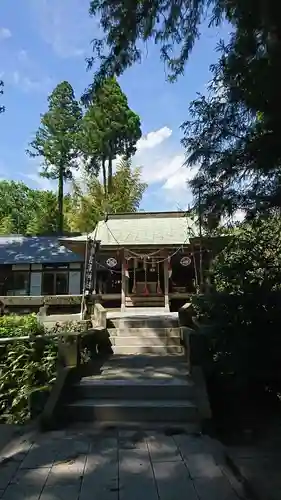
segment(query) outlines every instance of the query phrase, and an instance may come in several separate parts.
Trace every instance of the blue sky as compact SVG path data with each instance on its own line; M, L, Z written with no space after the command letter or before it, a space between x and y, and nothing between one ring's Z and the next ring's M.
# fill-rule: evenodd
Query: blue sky
M1 64L0 72L5 84L5 92L1 100L6 107L6 112L0 116L0 178L22 180L32 187L40 189L51 187L48 182L38 176L39 164L27 157L25 151L40 122L40 114L47 110L47 96L57 84L66 79L72 84L78 98L91 81L92 74L86 71L85 57L91 55L91 41L98 29L97 21L88 16L89 0L1 0L0 48ZM184 152L180 144L181 135L180 126L183 121L188 118L188 105L198 92L205 92L210 76L209 67L218 57L215 50L218 40L227 36L228 28L210 29L203 25L201 39L197 42L183 77L176 84L169 84L166 80L164 67L159 58L158 48L152 44L148 45L142 63L131 68L120 78L120 83L129 100L129 106L141 116L143 137L140 141L134 163L143 167L143 178L150 185L143 199L142 208L149 210L165 210L185 208L191 200L191 196L186 186L186 179L192 175L182 164L184 160Z

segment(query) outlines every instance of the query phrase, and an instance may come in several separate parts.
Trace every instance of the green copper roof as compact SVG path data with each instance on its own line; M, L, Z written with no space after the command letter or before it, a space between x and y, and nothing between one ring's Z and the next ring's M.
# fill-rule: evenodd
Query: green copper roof
M91 235L97 240L101 240L101 246L138 246L153 245L157 246L189 244L189 238L196 236L194 223L183 214L176 212L169 213L142 213L117 215L109 216L108 220L99 222L96 229Z

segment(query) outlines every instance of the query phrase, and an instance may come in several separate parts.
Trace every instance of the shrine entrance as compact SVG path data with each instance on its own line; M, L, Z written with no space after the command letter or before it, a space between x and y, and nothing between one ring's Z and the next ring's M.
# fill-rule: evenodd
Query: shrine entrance
M164 296L164 280L163 263L157 263L152 260L145 261L140 259L135 258L133 264L128 266L129 274L128 291L128 295L153 296Z
M123 264L123 276L124 276L122 288L122 308L137 307L156 307L169 309L168 294L168 279L164 277L169 275L165 270L165 259L159 255L154 258L146 255L142 256L126 256L125 254Z

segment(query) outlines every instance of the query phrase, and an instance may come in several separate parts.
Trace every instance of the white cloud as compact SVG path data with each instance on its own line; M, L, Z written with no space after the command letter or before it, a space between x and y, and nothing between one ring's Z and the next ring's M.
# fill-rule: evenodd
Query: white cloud
M199 169L196 167L192 168L187 168L184 164L184 155L180 155L175 157L166 168L167 173L169 170L169 166L173 165L174 167L170 169L170 175L168 175L166 180L162 187L161 191L166 200L169 201L174 209L181 209L185 210L192 201L192 195L191 190L188 185L188 182L193 179ZM178 169L176 170L174 169L178 163Z
M170 170L171 174L167 179L164 185L163 184L163 189L169 190L176 189L180 189L184 187L188 182L192 180L198 171L199 167L195 166L192 168L184 166L184 155L179 155L172 160L171 164L174 165L178 164L179 168L173 172L172 169Z
M11 38L12 34L10 30L8 28L2 27L0 29L0 39L6 39Z
M165 181L171 174L175 173L182 164L184 160L184 156L180 155L171 158L171 161L167 163L163 152L160 152L160 155L154 162L151 150L159 150L158 146L171 136L172 130L165 126L158 130L150 132L143 138L141 138L137 145L137 152L133 160L133 166L142 166L142 177L145 182L149 184ZM74 174L74 178L79 183L85 162L81 157L79 168ZM113 162L113 171L115 171L117 165L121 158L122 157L117 157ZM100 173L100 179L102 178Z
M46 76L41 77L35 73L33 74L36 75L31 77L27 75L22 71L18 70L14 70L11 74L7 73L6 78L14 85L18 87L25 92L41 92L45 93L49 91L52 87L53 83L52 79Z
M18 53L18 59L21 63L25 63L29 62L29 59L27 51L23 49L21 49Z
M39 173L31 173L29 174L22 174L23 176L24 177L28 179L34 184L37 189L42 190L49 190L51 191L55 189L55 183L48 179L40 176Z
M11 49L8 53L8 57L4 57L4 70L2 73L2 77L8 85L17 87L21 92L39 92L44 94L49 93L54 85L54 81L46 73L44 65L40 61L36 61L31 58L26 50L22 49L15 52Z
M155 204L161 209L164 203L168 210L186 209L188 204L191 203L192 197L190 190L187 185L187 181L191 179L196 173L196 169L191 170L184 166L185 157L183 153L179 151L173 154L167 152L165 146L165 142L172 134L172 130L165 126L158 130L150 132L146 137L142 139L141 147L138 147L138 153L133 159L133 166L142 166L142 178L150 187L154 186L153 196L155 197ZM46 179L39 177L37 173L27 175L27 178L36 184L41 189L54 189L55 185ZM84 183L83 177L84 161L81 157L78 169L73 171L74 180L83 187ZM113 163L113 168L115 171L119 159L118 157Z
M62 58L79 57L85 57L90 51L90 44L98 28L97 24L94 19L91 19L88 12L88 2L79 0L29 0L30 9L35 25L44 41L51 46L56 55Z
M137 146L137 154L138 154L144 150L153 148L158 145L159 145L164 141L169 138L172 134L172 130L166 126L165 126L160 129L155 131L150 132L144 137L143 137L138 141Z
M139 141L137 154L134 160L134 164L142 166L142 178L149 186L156 185L153 192L158 206L158 204L162 207L163 201L168 209L186 209L188 205L192 202L192 194L187 184L195 175L198 169L195 166L192 170L184 165L185 161L184 153L180 151L180 148L172 154L167 148L165 142L172 134L172 130L166 126L151 132Z

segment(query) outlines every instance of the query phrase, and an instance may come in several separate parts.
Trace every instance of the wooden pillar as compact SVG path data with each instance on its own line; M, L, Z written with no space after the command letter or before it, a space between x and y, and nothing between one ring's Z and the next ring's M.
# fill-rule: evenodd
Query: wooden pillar
M123 253L122 260L122 266L121 285L121 311L125 311L126 295L126 283L127 279L125 275L125 268L126 270L125 263L125 256Z
M164 262L164 291L165 307L165 311L169 312L169 283L168 266L168 262L167 257Z

